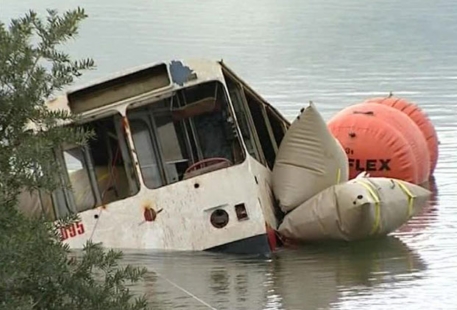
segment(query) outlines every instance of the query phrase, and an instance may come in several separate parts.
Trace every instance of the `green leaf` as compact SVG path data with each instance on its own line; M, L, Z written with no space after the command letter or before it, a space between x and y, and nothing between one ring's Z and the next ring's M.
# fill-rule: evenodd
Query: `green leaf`
M73 60L70 55L59 50L60 46L77 35L79 25L87 16L82 7L60 14L55 10L48 10L46 18L40 18L36 12L30 10L22 17L11 20L10 25L0 24L0 204L3 209L0 215L0 309L47 309L51 310L74 309L146 309L147 305L143 296L136 299L126 286L141 280L146 271L132 266L119 267L119 262L122 258L121 252L111 250L105 251L101 244L87 243L82 253L71 252L68 245L61 243L59 231L61 227L75 223L79 218L75 213L55 222L49 221L46 213L36 217L26 216L18 210L18 194L37 191L46 196L63 186L57 177L60 167L56 163L53 150L63 143L84 145L93 137L93 133L71 125L61 126L67 122L77 120L78 116L70 114L66 111L50 111L44 101L55 92L68 86L86 70L96 68L93 59Z

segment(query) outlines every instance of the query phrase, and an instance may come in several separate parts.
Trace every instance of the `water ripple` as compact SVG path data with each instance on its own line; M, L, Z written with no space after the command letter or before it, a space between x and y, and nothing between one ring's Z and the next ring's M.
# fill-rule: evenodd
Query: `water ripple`
M426 111L436 126L441 144L431 203L420 214L386 240L346 245L311 246L301 249L279 251L271 259L245 258L198 253L126 252L125 262L150 268L145 283L131 288L137 292L147 294L154 309L209 309L186 291L218 309L360 309L411 308L454 309L457 299L454 289L457 278L457 268L455 240L457 236L457 134L457 52L457 7L453 0L389 0L366 3L362 0L332 0L284 1L262 0L205 1L153 0L112 1L1 0L0 20L4 21L31 8L42 11L49 7L68 9L78 4L86 8L90 17L82 26L78 40L69 44L66 49L77 57L94 57L99 69L86 74L81 82L139 64L172 58L205 57L224 60L290 120L296 117L300 109L312 99L327 120L343 108L371 97L387 95L390 91L414 101Z

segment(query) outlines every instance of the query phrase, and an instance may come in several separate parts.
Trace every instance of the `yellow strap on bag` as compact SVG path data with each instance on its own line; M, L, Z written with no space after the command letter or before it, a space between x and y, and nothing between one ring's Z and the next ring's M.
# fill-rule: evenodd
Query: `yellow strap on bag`
M398 180L394 180L394 183L397 184L408 197L408 217L411 217L413 212L414 198L416 198L406 186L402 182Z
M339 184L340 183L341 175L341 169L339 168L337 172L337 180L336 184Z
M371 235L372 235L380 230L381 226L381 208L380 204L381 202L377 193L376 190L371 183L362 181L362 179L355 181L365 187L368 191L374 200L375 202L375 220L372 227L370 234Z

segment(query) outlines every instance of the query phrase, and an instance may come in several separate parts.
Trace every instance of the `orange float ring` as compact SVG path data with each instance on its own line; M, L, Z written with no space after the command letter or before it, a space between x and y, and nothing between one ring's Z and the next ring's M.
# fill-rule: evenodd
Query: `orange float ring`
M384 105L367 102L353 105L343 110L336 115L340 117L344 115L356 113L369 115L372 117L380 118L394 127L404 136L409 143L414 154L417 171L417 184L425 183L429 179L430 169L430 157L427 144L423 136L421 131L415 123L408 116L394 108ZM377 146L382 148L382 145Z
M425 112L418 107L417 105L402 98L394 97L391 94L389 97L381 98L370 98L364 102L373 102L389 106L401 111L408 116L414 121L421 131L427 143L430 156L430 171L429 175L432 176L437 165L439 148L438 147L439 143L437 134L435 128L433 124Z
M349 178L353 180L361 171L367 171L372 177L385 177L399 179L418 184L418 177L416 160L411 146L405 136L389 122L382 117L376 116L375 114L347 113L344 109L328 122L328 127L331 132L344 148L349 160Z

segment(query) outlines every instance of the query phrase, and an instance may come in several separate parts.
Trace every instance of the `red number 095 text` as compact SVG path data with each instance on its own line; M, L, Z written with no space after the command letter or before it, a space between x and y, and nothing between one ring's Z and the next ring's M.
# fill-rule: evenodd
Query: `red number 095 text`
M66 239L75 237L76 235L80 235L84 234L85 231L84 226L81 222L77 222L60 228L61 238L61 240L66 240Z

